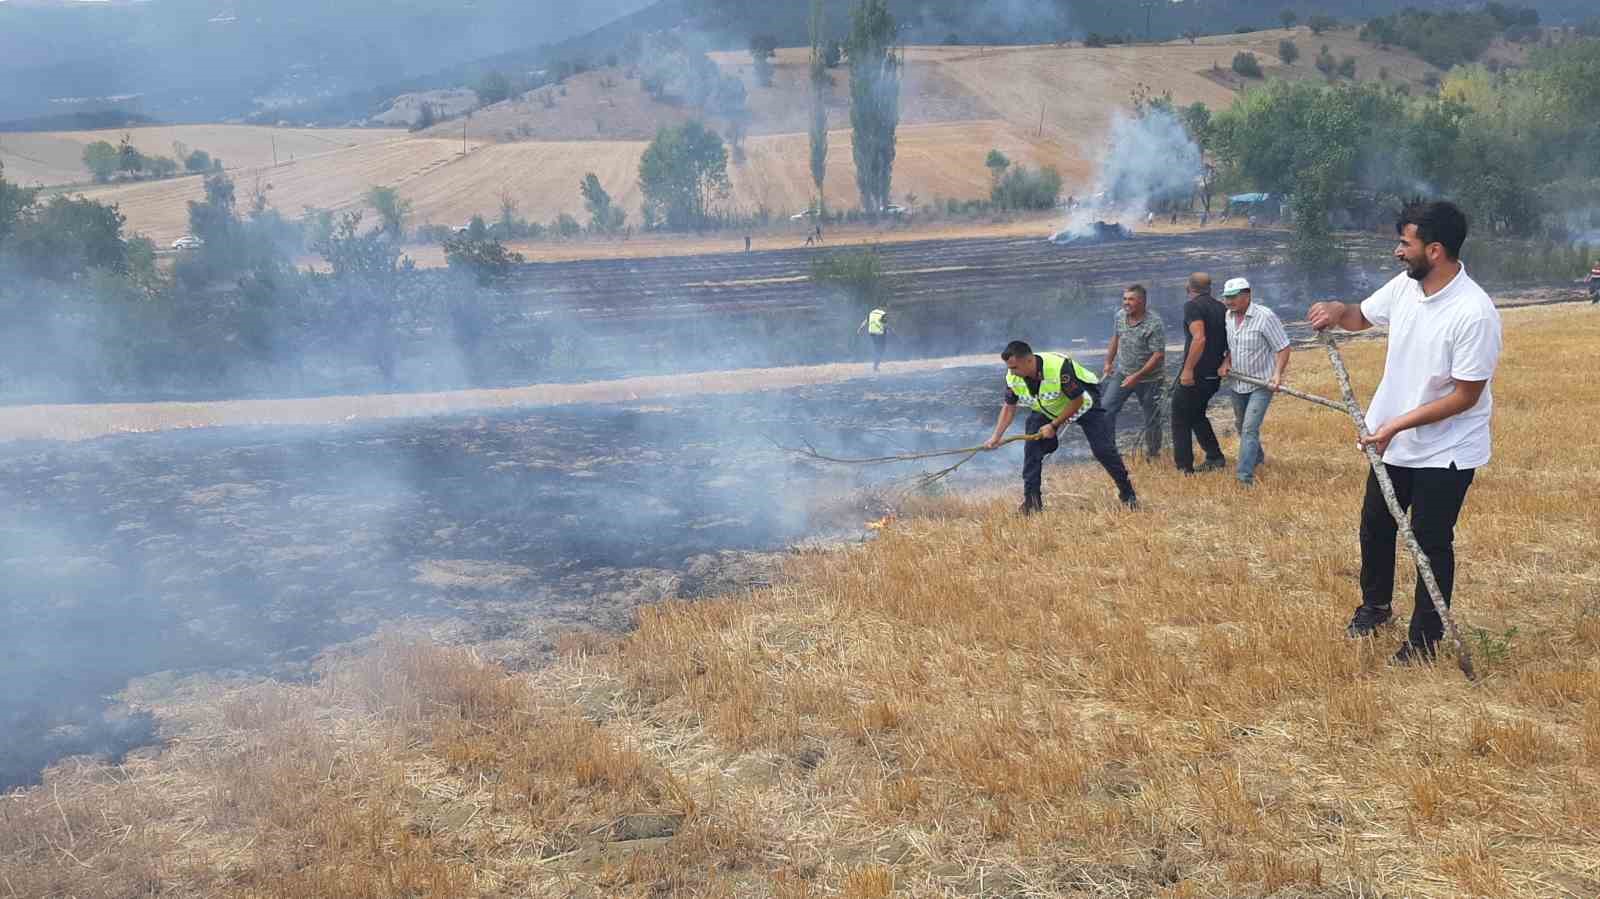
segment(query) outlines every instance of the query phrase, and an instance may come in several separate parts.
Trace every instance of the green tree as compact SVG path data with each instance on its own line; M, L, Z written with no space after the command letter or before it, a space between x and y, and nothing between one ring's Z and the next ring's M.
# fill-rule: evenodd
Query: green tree
M690 121L680 126L661 128L642 156L639 168L639 185L643 194L647 221L658 221L675 230L704 227L708 221L711 200L726 196L730 188L727 172L727 151L721 138L698 121Z
M991 192L991 200L1002 209L1040 210L1054 208L1062 187L1062 179L1057 169L1051 166L1045 166L1036 172L1028 170L1025 166L1016 165L996 180Z
M131 143L131 135L124 134L117 149L118 155L118 168L127 174L137 176L145 167L146 161L144 155Z
M626 217L625 211L614 203L608 192L604 190L596 174L588 173L580 184L580 191L590 218L590 230L600 233L612 233L621 229Z
M61 281L94 269L100 269L121 274L127 271L127 247L121 232L125 219L117 207L82 198L56 196L47 204L31 207L17 218L11 240L14 257L24 273L40 278Z
M420 104L417 118L408 129L413 132L417 132L425 130L434 126L438 120L435 104L424 102Z
M1308 26L1314 35L1321 35L1324 31L1332 30L1338 27L1338 20L1330 16L1321 14L1311 16L1308 20Z
M848 50L851 77L853 154L863 210L872 215L879 214L890 201L898 122L902 60L893 48L896 28L886 0L857 0L852 15L852 27Z
M403 256L382 227L362 234L363 211L357 210L343 214L330 236L313 247L328 263L334 283L332 317L333 332L354 337L363 347L369 362L375 366L386 383L392 383L396 372L400 285L402 276L413 269L411 259Z
M508 250L499 240L491 238L474 239L467 235L458 235L445 239L443 246L448 266L453 270L465 272L473 276L480 286L487 287L508 277L514 267L525 260L521 254Z
M1263 75L1258 58L1251 52L1241 51L1236 54L1232 61L1232 71L1246 78L1261 78Z
M1282 39L1278 45L1278 55L1281 61L1286 65L1292 66L1297 60L1300 54L1298 47L1294 41L1286 39Z
M759 34L752 37L749 44L749 52L753 62L754 73L758 84L764 87L770 87L773 83L774 68L772 63L779 40L771 34Z
M825 13L823 0L812 0L809 19L811 112L809 127L810 170L814 185L818 211L825 210L825 197L824 186L827 166L828 144L826 99L832 92L833 80L828 71L825 31Z
M17 224L24 214L33 207L39 191L32 188L25 188L8 182L4 177L4 163L0 160L0 251L4 250L7 240L13 233Z
M1336 201L1349 195L1363 160L1374 158L1376 135L1387 141L1403 130L1403 111L1397 98L1373 88L1274 81L1238 97L1231 107L1214 118L1218 152L1232 178L1249 183L1261 190L1289 195L1296 228L1290 251L1297 263L1311 272L1331 270L1341 257L1329 225L1329 214Z
M379 215L381 232L397 242L403 238L405 223L414 208L411 201L400 196L396 187L374 186L368 190L364 196L365 203Z
M83 162L91 173L95 181L103 183L109 181L119 168L120 160L117 148L108 142L103 140L93 142L86 146L83 152Z
M1294 10L1285 8L1280 14L1280 19L1285 29L1292 29L1298 20L1298 15Z
M508 76L497 70L486 72L474 89L477 95L480 106L486 106L506 100L511 96L512 86Z
M985 160L985 166L989 170L992 184L997 186L1011 164L1008 157L998 149L991 149L988 153Z

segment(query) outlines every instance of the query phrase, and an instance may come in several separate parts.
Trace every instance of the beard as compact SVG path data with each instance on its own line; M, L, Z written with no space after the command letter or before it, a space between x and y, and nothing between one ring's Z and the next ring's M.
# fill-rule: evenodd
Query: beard
M1433 265L1424 257L1414 262L1402 259L1406 267L1407 275L1414 280L1421 282L1433 271Z

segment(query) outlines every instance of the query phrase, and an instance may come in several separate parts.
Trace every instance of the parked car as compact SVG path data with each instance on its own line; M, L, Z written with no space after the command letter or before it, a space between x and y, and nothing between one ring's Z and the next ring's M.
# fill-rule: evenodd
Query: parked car
M192 235L184 235L171 244L171 248L175 250L191 250L200 248L204 245L204 241L196 236Z
M816 209L809 209L802 212L790 216L790 221L802 221L809 218L815 218L820 215L820 211Z
M905 207L897 204L889 204L882 208L882 215L899 216L905 215L907 211Z

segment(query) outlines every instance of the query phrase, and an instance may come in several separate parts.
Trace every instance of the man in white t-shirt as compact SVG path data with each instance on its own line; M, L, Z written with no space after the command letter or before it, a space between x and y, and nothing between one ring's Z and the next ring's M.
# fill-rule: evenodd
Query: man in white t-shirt
M1389 335L1384 374L1365 416L1370 436L1361 440L1380 451L1402 508L1410 509L1413 531L1431 564L1446 604L1451 600L1455 572L1454 527L1476 470L1490 460L1491 382L1502 348L1501 318L1489 297L1468 275L1458 257L1467 233L1467 220L1458 208L1448 202L1419 202L1405 207L1396 224L1401 238L1394 255L1407 269L1358 305L1322 301L1312 306L1307 319L1316 330L1337 326L1353 332L1387 324ZM1397 529L1373 475L1369 474L1360 526L1362 602L1347 629L1351 637L1365 637L1390 619ZM1392 661L1398 665L1432 659L1444 627L1419 576L1408 637Z

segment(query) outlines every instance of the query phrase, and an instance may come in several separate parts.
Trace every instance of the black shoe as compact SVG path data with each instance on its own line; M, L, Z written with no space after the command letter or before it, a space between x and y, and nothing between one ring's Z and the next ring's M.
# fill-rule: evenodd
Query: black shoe
M1120 503L1129 511L1137 511L1140 507L1137 495L1130 494L1119 498Z
M1392 616L1392 610L1389 606L1375 607L1364 605L1359 606L1347 628L1347 635L1352 638L1359 638L1371 635L1380 626L1389 621Z
M1225 469L1227 465L1225 458L1219 458L1213 459L1207 459L1198 467L1197 471L1202 472L1206 472Z
M1388 663L1391 667L1408 667L1425 664L1434 664L1437 660L1437 643L1427 642L1421 645L1412 643L1408 639L1391 658Z
M1023 502L1018 508L1018 514L1025 516L1035 514L1043 511L1042 497L1038 495L1027 495Z

